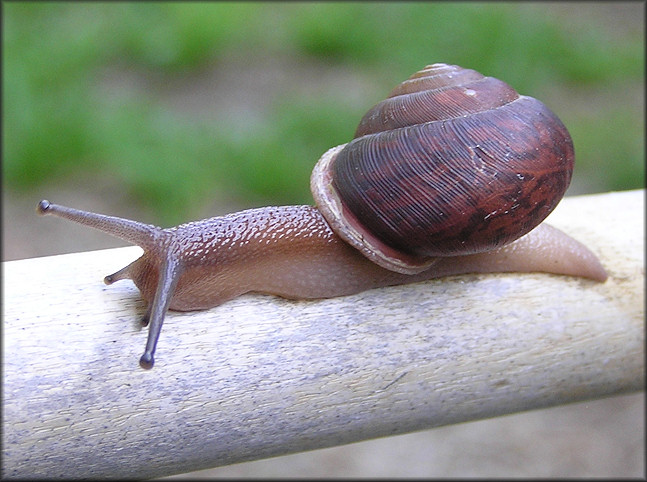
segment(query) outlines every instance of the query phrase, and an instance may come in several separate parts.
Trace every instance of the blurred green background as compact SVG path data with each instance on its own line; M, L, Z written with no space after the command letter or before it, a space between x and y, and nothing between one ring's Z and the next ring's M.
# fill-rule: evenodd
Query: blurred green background
M349 141L361 116L399 82L430 62L455 63L504 80L520 92L541 99L559 115L572 134L578 159L571 194L644 187L644 22L619 3L156 3L4 3L3 8L3 180L13 192L43 192L45 183L75 183L93 186L94 179L107 178L132 202L148 206L159 224L168 225L204 216L207 201L217 196L230 197L243 206L312 203L308 184L311 167L327 148Z

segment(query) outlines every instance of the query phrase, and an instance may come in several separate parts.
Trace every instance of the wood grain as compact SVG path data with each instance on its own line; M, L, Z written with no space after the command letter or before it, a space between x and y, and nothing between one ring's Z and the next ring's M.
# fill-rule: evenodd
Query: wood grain
M146 372L137 365L147 335L137 321L145 309L136 289L127 281L106 287L101 278L135 259L141 251L134 247L5 262L3 290L4 310L3 355L4 380L2 476L30 478L155 477L351 442L644 389L644 190L566 198L547 220L597 251L611 278L604 284L553 275L470 275L369 291L358 295L319 301L289 301L270 296L246 295L209 311L168 314L159 344L155 368Z

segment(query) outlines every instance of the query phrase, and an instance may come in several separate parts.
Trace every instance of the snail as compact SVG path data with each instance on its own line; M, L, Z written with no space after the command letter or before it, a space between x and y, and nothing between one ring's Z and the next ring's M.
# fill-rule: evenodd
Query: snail
M515 272L545 272L604 281L608 275L595 255L581 243L541 221L558 205L571 180L575 154L569 133L558 117L537 99L520 95L504 82L458 66L435 63L410 76L363 117L351 142L328 150L316 164L311 177L311 189L317 206L283 206L256 208L164 229L125 219L77 210L41 201L36 210L41 214L50 214L90 226L140 246L145 253L129 265L105 278L106 285L122 279L133 279L148 307L141 323L150 327L140 366L151 369L164 317L169 309L183 311L208 309L247 292L261 292L292 299L310 299L343 296L375 288L465 273Z

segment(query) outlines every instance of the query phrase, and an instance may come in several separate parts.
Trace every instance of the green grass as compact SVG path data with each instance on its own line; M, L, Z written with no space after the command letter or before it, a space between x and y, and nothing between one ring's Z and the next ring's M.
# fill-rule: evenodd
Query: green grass
M576 176L586 177L597 191L644 187L644 132L642 96L644 85L643 37L605 26L603 14L596 17L599 25L580 20L576 10L570 16L559 15L545 4L417 3L17 3L3 3L3 172L6 185L29 190L81 170L96 174L107 171L122 181L137 200L157 209L159 217L168 223L186 220L186 213L216 190L232 190L256 203L309 203L308 175L318 156L328 148L349 140L361 115L393 86L429 62L442 61L466 66L506 80L519 91L542 99L558 113L573 135L578 156ZM291 58L294 62L353 73L372 80L362 92L301 96L299 88L274 100L258 122L244 130L214 114L213 119L184 115L161 101L158 86L204 74L228 58L250 52L268 58ZM146 83L146 90L107 95L97 80L112 69L134 73ZM583 9L596 8L591 4L578 4ZM619 95L628 89L636 95Z

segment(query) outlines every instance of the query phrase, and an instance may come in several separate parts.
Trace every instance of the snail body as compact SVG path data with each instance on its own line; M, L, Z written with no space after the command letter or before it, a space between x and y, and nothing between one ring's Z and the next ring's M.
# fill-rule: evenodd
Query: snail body
M312 173L311 186L317 206L283 206L252 209L165 229L121 218L86 212L41 201L37 209L40 214L51 214L99 229L142 247L144 255L104 280L109 284L122 279L132 279L149 305L142 323L149 325L148 341L139 365L151 369L165 313L170 309L183 311L207 309L248 292L261 292L293 299L327 298L357 293L369 289L465 273L537 271L583 277L603 282L607 275L594 254L578 241L541 222L559 202L570 182L574 160L572 143L565 127L543 104L529 97L521 96L504 83L471 70L434 63L398 86L387 100L371 109L360 123L354 141L325 152Z

